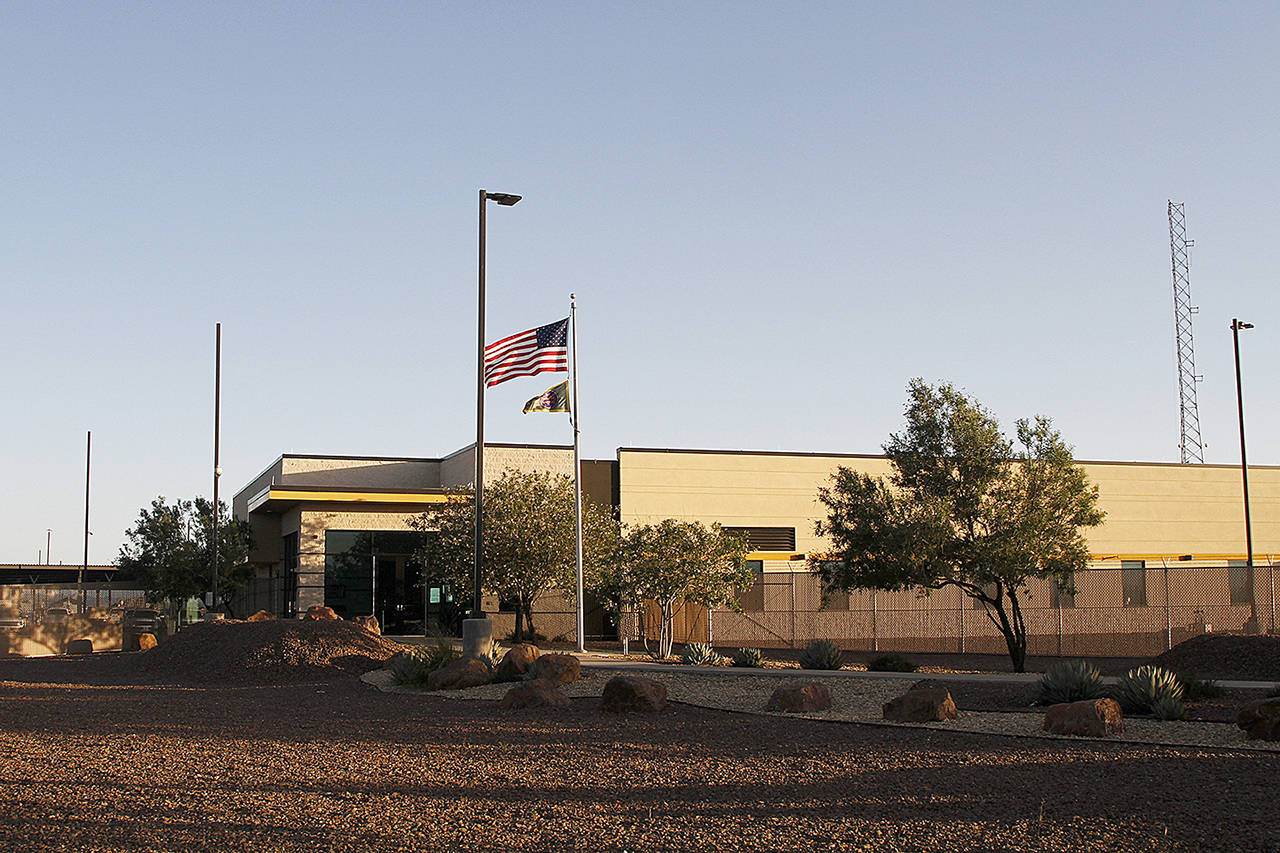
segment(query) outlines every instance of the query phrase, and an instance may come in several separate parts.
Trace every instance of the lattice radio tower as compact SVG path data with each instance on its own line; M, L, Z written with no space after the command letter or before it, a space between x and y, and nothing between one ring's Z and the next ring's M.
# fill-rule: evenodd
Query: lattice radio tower
M1199 309L1191 304L1189 269L1189 248L1195 243L1187 239L1183 204L1168 202L1168 216L1170 232L1177 358L1179 375L1181 436L1180 451L1182 463L1204 463L1197 402L1197 383L1202 379L1195 372L1192 319Z

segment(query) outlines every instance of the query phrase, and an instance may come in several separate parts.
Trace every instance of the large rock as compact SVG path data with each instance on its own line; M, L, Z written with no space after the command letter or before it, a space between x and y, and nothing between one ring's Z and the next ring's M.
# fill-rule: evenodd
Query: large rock
M427 690L452 690L463 689L490 683L491 675L488 665L479 659L471 658L460 658L428 675Z
M272 621L276 620L276 617L272 614L265 610L259 610L245 620L251 622Z
M504 682L517 681L525 678L531 666L540 656L540 650L536 645L523 643L511 647L504 655L494 672L493 681L498 682Z
M883 705L883 719L894 722L924 722L948 720L958 718L958 710L948 690L940 687L926 687L919 689L913 689Z
M83 638L81 639L74 639L67 642L66 647L66 653L71 655L88 654L92 654L94 650L92 640Z
M1280 697L1251 702L1242 708L1237 717L1237 725L1244 730L1250 739L1260 739L1272 741L1280 740Z
M827 686L816 684L789 684L780 686L774 690L768 702L767 710L787 712L809 712L827 710L832 707L831 695Z
M616 676L606 683L601 698L600 710L617 713L635 711L655 713L663 711L667 703L667 691L664 685L654 680L628 676Z
M557 653L538 656L529 666L526 678L531 679L546 679L558 684L564 684L579 680L581 676L581 666L579 660L573 655Z
M153 633L145 632L138 635L138 647L140 651L146 651L154 648L158 645L156 636Z
M367 616L358 616L353 619L352 622L366 631L372 634L381 636L380 626L376 617L369 615Z
M558 687L555 683L545 679L534 679L517 685L508 690L501 701L501 708L506 709L538 708L545 707L568 707L571 701Z
M314 605L309 607L304 617L305 620L318 621L340 621L340 618L333 609L327 606L319 605Z
M1123 731L1123 719L1120 706L1115 700L1107 698L1092 700L1086 700L1049 706L1046 710L1042 728L1050 733L1088 737L1102 737L1106 735Z

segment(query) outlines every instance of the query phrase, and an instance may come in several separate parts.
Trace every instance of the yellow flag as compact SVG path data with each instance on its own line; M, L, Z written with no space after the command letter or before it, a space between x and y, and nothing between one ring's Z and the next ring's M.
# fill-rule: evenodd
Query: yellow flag
M568 382L567 380L548 389L540 395L529 400L523 407L523 413L554 412L569 412L568 389Z

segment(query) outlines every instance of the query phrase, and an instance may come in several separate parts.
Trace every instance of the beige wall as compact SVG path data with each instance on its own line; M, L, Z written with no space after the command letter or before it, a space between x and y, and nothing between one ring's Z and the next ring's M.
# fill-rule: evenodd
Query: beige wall
M277 483L293 485L360 487L393 489L400 488L439 488L441 461L433 459L378 459L355 457L318 457L284 456L283 461L283 479Z
M486 442L484 461L485 466L484 477L486 485L493 482L506 470L529 471L545 471L566 476L573 476L573 459L572 448L548 447L517 447L502 445L491 445ZM474 481L474 445L445 458L441 463L441 487L453 487L469 485Z
M622 521L626 524L651 523L669 517L735 526L795 526L797 551L820 551L827 545L813 534L814 523L825 514L816 494L839 465L882 477L890 471L884 457L633 450L624 448L618 452ZM1107 522L1088 533L1089 548L1097 555L1146 554L1241 554L1245 551L1240 470L1230 466L1082 462L1091 480L1099 486L1100 505L1107 513ZM1280 467L1250 467L1250 489L1255 554L1280 553ZM786 569L785 564L769 565L767 570Z

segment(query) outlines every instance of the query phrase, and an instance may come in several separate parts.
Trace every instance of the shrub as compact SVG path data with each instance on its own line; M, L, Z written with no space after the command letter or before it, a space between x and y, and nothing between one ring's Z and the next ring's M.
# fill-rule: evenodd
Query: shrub
M1185 707L1181 700L1169 694L1161 696L1152 703L1151 712L1156 719L1164 721L1182 720L1185 715Z
M1180 705L1182 696L1182 688L1175 674L1165 669L1152 665L1147 665L1130 670L1113 688L1113 696L1120 705L1123 712L1141 714L1152 713L1154 704L1165 700L1164 708L1168 708L1167 701L1177 701Z
M761 650L754 648L739 648L732 654L732 666L739 667L759 668L763 666L763 655Z
M708 665L717 666L722 664L724 660L710 645L702 643L692 643L685 646L681 655L681 662L688 665Z
M1187 702L1193 702L1203 699L1220 697L1223 693L1223 689L1212 679L1201 680L1195 672L1184 672L1176 674L1182 689L1182 699Z
M1101 698L1105 691L1100 672L1092 665L1082 660L1075 661L1062 661L1052 664L1046 671L1033 689L1033 704L1048 705Z
M461 656L448 638L439 637L429 645L415 646L403 652L398 652L388 660L387 665L397 683L424 687L430 674Z
M839 670L842 666L842 653L840 649L832 640L815 640L807 645L802 651L799 658L799 664L802 669L823 670Z
M913 672L917 671L917 665L899 653L894 652L874 659L867 664L868 671L883 672Z

